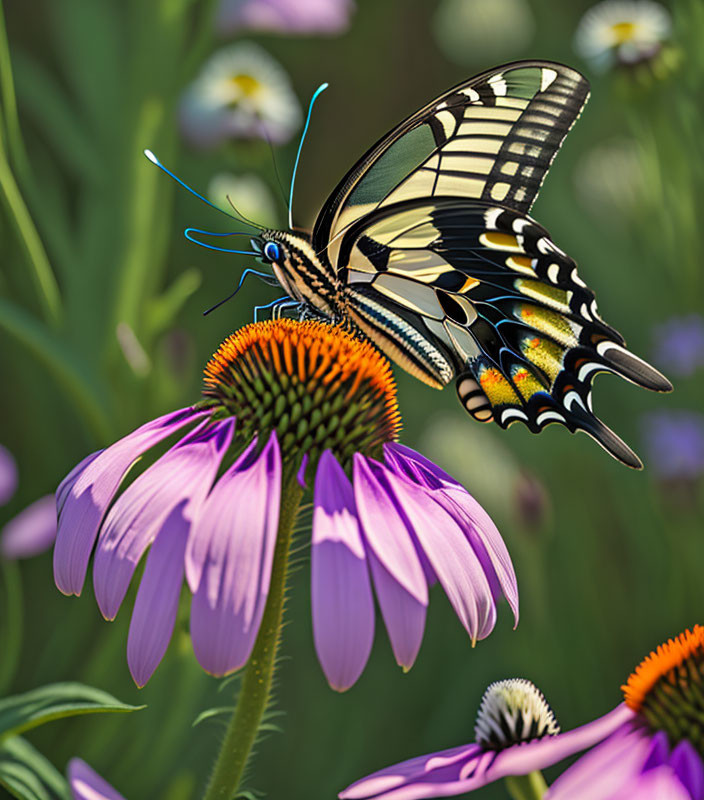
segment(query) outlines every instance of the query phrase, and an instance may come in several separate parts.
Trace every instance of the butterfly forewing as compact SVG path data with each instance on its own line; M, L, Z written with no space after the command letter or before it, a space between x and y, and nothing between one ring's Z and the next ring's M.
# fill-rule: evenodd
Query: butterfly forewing
M453 88L407 119L370 149L340 183L319 215L313 234L313 243L318 251L326 250L331 264L337 261L341 235L357 220L375 210L399 202L432 197L462 197L500 203L524 214L530 209L550 164L588 97L589 83L574 69L549 62L518 62L487 72Z

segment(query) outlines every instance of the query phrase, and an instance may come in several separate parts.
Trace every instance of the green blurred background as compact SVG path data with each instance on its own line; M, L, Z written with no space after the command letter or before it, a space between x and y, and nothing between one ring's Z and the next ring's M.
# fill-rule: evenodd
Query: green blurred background
M17 459L21 480L16 495L0 512L0 525L42 494L50 493L79 458L159 414L197 399L202 365L226 334L252 319L253 305L274 299L276 291L252 280L233 301L204 319L200 312L231 292L248 259L199 249L180 236L187 225L225 231L227 222L148 164L141 151L148 146L190 183L203 190L217 172L254 173L268 186L281 227L286 222L267 143L232 140L206 151L192 148L179 133L178 99L212 51L242 39L257 41L285 68L303 105L322 80L331 84L314 111L297 181L295 219L308 225L341 175L376 138L442 90L489 66L524 57L553 59L576 66L593 81L592 98L553 167L532 214L579 263L581 275L596 292L603 317L622 332L634 352L651 359L662 322L702 310L703 145L704 17L698 1L676 3L666 62L595 74L574 50L574 32L589 3L533 0L439 3L429 0L359 0L347 30L333 37L237 33L220 37L211 22L216 4L183 0L47 0L4 5L23 143L13 138L8 116L0 179L7 188L9 162L60 289L63 317L58 323L42 302L8 208L0 219L0 441ZM453 391L435 392L398 372L405 442L426 453L462 481L495 518L512 554L521 590L521 623L515 632L504 604L494 634L473 649L440 589L433 590L424 643L415 667L405 676L396 666L381 623L370 662L358 684L343 696L328 689L313 650L306 550L292 581L277 694L278 726L261 744L247 784L273 798L331 798L352 780L399 759L469 741L480 696L491 680L524 675L542 688L564 729L583 723L620 702L619 686L636 663L659 642L702 620L704 547L699 476L662 474L652 457L640 474L618 465L589 440L553 426L537 438L517 426L506 432L476 424L461 412ZM148 709L131 715L58 721L27 736L61 770L74 754L83 757L129 799L198 797L227 717L191 725L202 709L230 705L235 688L201 673L190 650L184 618L163 663L145 690L135 689L126 666L127 606L112 625L102 621L88 587L80 600L61 596L53 584L50 552L30 560L4 564L0 614L0 694L14 693L57 680L81 680ZM701 408L702 369L680 379L672 396L656 396L609 377L597 381L595 411L647 459L647 411ZM298 133L275 154L287 187ZM479 798L506 797L502 784L479 791ZM10 643L20 624L23 638L17 661ZM121 322L132 332L120 347L116 330Z

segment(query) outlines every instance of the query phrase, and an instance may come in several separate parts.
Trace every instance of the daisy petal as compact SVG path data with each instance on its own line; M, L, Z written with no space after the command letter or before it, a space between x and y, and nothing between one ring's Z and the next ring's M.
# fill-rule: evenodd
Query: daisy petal
M194 535L207 545L205 561L202 566L200 582L193 597L191 615L191 635L196 658L205 670L217 676L224 675L240 667L248 660L258 632L268 595L278 527L281 491L281 457L276 435L272 433L268 443L257 457L245 466L241 459L220 478L207 499L196 523Z
M374 633L374 607L368 568L363 544L356 515L352 485L343 470L330 451L325 451L320 458L316 473L312 535L311 570L311 586L314 641L319 661L332 688L343 692L355 683L364 669L372 648Z

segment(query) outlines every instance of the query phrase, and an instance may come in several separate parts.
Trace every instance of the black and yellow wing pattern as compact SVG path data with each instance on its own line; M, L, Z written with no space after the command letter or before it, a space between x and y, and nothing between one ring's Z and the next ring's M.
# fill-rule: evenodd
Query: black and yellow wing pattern
M588 98L588 82L575 70L552 62L526 61L500 67L453 88L402 123L374 146L342 180L320 213L312 235L312 247L331 267L344 287L344 315L398 364L429 384L440 388L454 380L461 403L476 420L497 422L503 429L520 420L536 433L552 422L589 434L614 456L631 467L642 466L636 454L592 413L591 384L598 372L612 372L651 390L671 390L668 379L626 349L622 337L599 317L593 293L580 278L574 261L553 243L547 231L528 215L548 168Z

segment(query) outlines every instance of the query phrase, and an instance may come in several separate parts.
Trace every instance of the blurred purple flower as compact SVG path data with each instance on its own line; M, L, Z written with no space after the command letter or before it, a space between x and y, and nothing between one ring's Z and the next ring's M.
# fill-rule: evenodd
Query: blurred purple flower
M682 377L689 377L696 371L704 366L704 319L702 315L693 313L687 316L679 317L674 317L656 327L654 333L656 342L653 357L655 362L669 370L672 374Z
M67 769L67 775L73 800L126 800L112 787L85 762L78 758L73 758L69 763Z
M32 557L48 550L54 542L57 528L55 499L53 495L46 495L27 507L6 524L0 533L0 557L13 560Z
M216 21L217 30L223 35L227 35L246 30L289 34L320 34L331 35L340 33L348 29L350 17L356 6L352 0L274 0L221 0Z
M658 478L664 481L696 481L704 472L704 415L696 411L684 410L650 412L644 415L642 425L643 436L648 455L648 464Z
M526 680L503 681L490 686L484 696L475 728L476 742L402 762L357 781L338 795L343 800L416 800L465 794L504 777L525 775L550 766L582 750L594 748L565 771L545 793L545 800L699 800L704 796L704 763L700 753L704 714L704 698L699 688L701 671L704 664L704 629L698 626L661 645L640 664L623 687L625 702L592 722L568 732L559 734L551 710L536 687Z
M279 145L288 141L301 122L302 112L287 73L262 47L250 42L240 42L217 51L209 58L194 81L186 90L181 103L180 116L184 134L197 147L211 147L231 138L263 138Z
M331 333L325 324L282 321L245 328L225 342L206 369L206 397L218 399L206 411L189 407L149 422L102 452L88 458L68 475L57 491L59 526L54 554L55 580L64 594L80 594L94 545L93 579L97 602L106 619L115 618L140 559L150 547L130 623L126 657L136 684L144 686L163 657L172 633L184 576L192 593L191 634L195 656L206 671L223 676L243 666L251 654L267 600L282 497L282 475L310 454L307 470L314 479L311 569L312 610L315 647L330 686L344 691L358 679L370 655L375 623L372 583L398 664L407 669L413 664L423 638L429 587L438 580L473 641L487 637L495 625L497 600L504 595L518 620L518 595L514 571L502 538L488 515L462 486L421 455L392 441L399 426L390 366L372 348L349 337L349 352L339 353L342 332ZM254 414L272 419L265 402L243 401L236 412L229 400L240 396L252 398L260 364L269 376L287 362L281 353L306 346L313 352L307 395L325 398L302 418L300 404L288 410L277 401L277 420L293 419L291 431L251 427ZM133 463L158 443L176 434L182 438L118 494L122 482ZM350 410L332 440L325 408L338 408L343 396ZM324 397L336 371L348 371L345 395ZM300 430L312 430L303 451L290 446ZM383 456L383 463L367 456L365 442ZM303 381L308 362L299 362L294 374ZM223 459L232 464L219 475ZM281 352L272 335L281 335ZM358 402L365 417L353 413ZM333 442L348 442L341 452ZM308 339L294 338L302 328ZM348 453L343 469L340 454Z
M0 505L5 505L13 496L16 490L18 482L18 477L15 459L7 448L0 444Z

